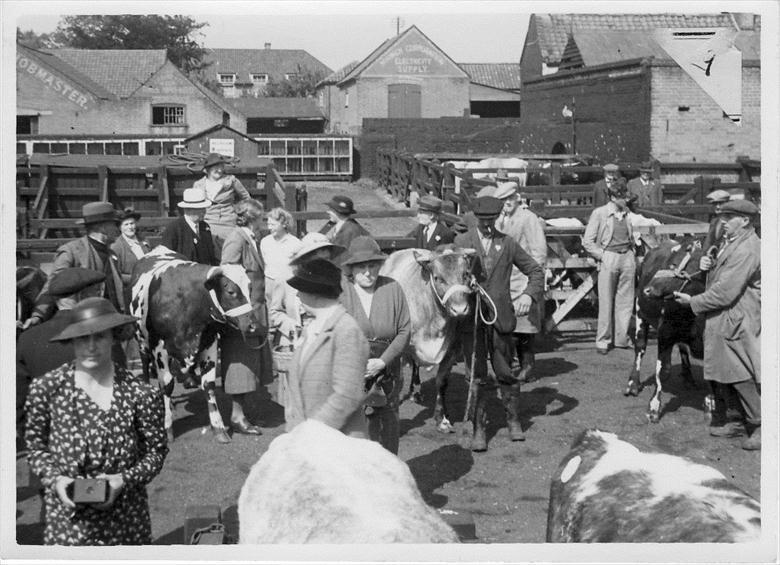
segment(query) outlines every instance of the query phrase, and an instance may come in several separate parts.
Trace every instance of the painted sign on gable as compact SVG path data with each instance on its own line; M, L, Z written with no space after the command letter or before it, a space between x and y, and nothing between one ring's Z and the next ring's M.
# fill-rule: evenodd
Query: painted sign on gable
M398 42L382 55L361 74L365 75L384 76L408 75L429 76L464 76L464 72L450 61L446 56L421 34L412 32Z
M17 73L26 73L38 80L47 88L58 94L86 111L92 98L76 88L66 81L54 75L31 58L26 57L17 53L16 60Z

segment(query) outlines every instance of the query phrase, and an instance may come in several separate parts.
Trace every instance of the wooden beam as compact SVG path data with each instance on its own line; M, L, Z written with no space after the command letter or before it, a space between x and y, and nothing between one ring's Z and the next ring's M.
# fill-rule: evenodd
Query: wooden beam
M550 317L545 321L545 332L551 332L564 318L595 286L597 278L597 274L594 270L590 274L587 280L580 285L577 289L573 290L568 299L556 309Z
M108 169L105 165L101 165L97 167L98 176L99 198L100 201L107 202L109 201L108 188Z

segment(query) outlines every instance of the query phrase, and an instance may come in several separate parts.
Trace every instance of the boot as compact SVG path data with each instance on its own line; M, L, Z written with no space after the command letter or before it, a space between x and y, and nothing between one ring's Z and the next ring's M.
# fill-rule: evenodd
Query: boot
M477 387L477 393L476 403L474 411L473 432L470 449L475 452L483 452L487 450L486 425L487 421L486 402L484 391L481 390L482 387Z
M511 441L525 441L525 436L519 418L519 384L512 386L502 386L501 389L502 402L504 406L509 434Z
M745 435L745 427L739 422L729 421L722 425L718 426L710 426L710 435L714 437L727 438L740 437Z
M743 450L747 450L752 451L761 449L761 426L749 425L745 425L748 432L748 437L743 440L741 446Z
M535 338L534 334L521 334L521 342L522 351L518 350L521 364L521 370L518 376L518 381L528 383L536 381L537 377L534 371L535 359Z

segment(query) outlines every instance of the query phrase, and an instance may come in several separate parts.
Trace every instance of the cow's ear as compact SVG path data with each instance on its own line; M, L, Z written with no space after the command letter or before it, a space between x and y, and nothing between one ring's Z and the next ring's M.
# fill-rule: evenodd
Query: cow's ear
M223 274L223 271L221 267L212 267L207 273L206 278L204 282L205 287L210 290L216 286L219 276Z
M433 258L433 254L430 250L420 249L413 249L413 254L416 261L423 267L427 267L430 262Z

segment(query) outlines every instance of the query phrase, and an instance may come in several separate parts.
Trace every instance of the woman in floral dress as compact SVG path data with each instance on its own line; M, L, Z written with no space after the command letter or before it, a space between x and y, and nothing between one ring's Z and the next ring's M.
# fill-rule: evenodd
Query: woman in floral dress
M45 520L44 543L48 545L134 545L151 543L151 526L146 486L160 471L168 451L162 399L158 391L140 381L112 361L111 352L115 331L136 318L117 313L112 304L104 298L89 298L80 302L72 311L72 322L51 341L70 341L74 346L75 361L58 368L35 380L31 385L26 407L27 415L26 439L30 468L39 476L44 487ZM109 485L107 502L99 504L76 504L73 500L72 484L77 477L105 479Z

